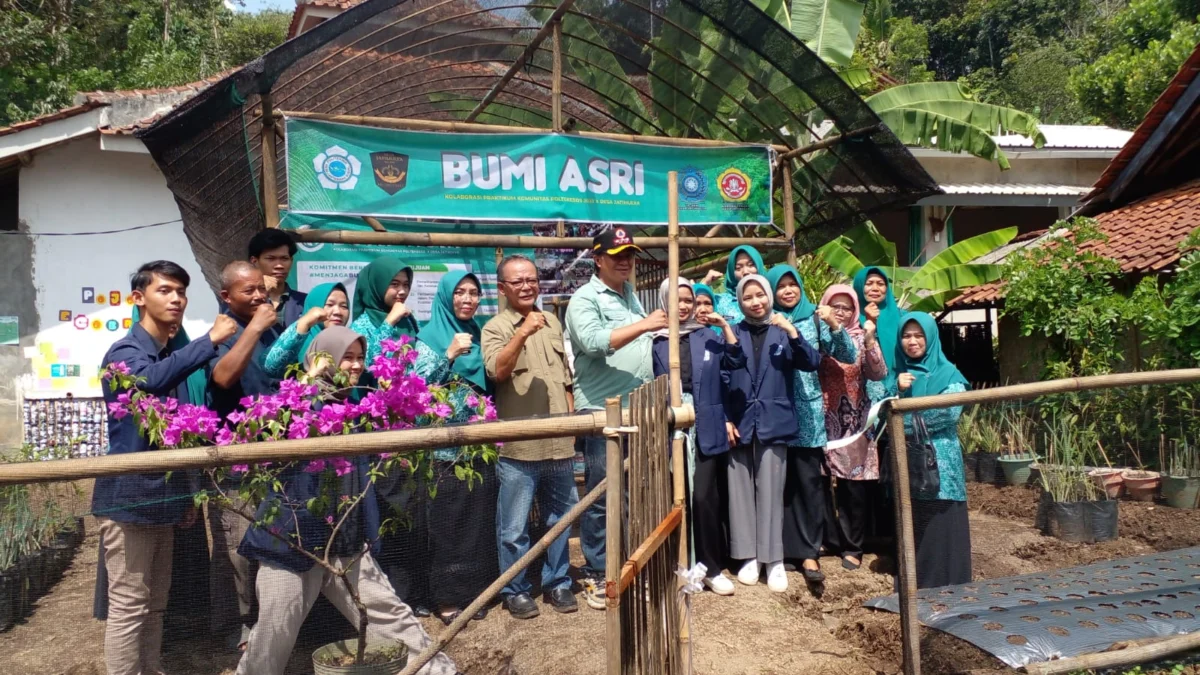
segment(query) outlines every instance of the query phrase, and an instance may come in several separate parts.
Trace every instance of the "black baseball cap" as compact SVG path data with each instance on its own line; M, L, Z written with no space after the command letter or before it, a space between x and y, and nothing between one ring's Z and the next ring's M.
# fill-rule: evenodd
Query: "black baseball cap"
M624 226L616 226L605 231L593 238L593 253L604 253L608 255L615 255L629 249L642 253L642 249L635 244L633 238Z

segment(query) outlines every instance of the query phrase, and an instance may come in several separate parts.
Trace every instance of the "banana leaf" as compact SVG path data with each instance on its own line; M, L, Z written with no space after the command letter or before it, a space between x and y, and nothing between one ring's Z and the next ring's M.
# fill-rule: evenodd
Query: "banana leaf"
M869 88L875 84L875 79L868 68L862 67L856 67L839 70L838 74L853 90L860 91Z
M955 244L939 253L925 264L914 277L912 283L920 287L924 287L925 275L950 266L969 263L1001 246L1008 244L1018 233L1018 227L1010 227L969 238Z
M947 266L940 269L927 271L922 268L907 284L912 288L940 292L950 290L960 290L995 281L1001 278L1005 269L1005 265L980 263L968 263Z
M792 33L827 63L844 67L850 63L860 28L865 4L852 0L793 0L791 10L792 21L791 26Z
M857 258L866 266L895 267L897 262L897 252L895 244L879 233L871 221L867 221L848 231L846 235L853 243L850 248Z
M973 100L972 95L957 83L944 81L907 84L889 88L867 97L866 101L876 112L880 110L906 106L919 101L938 101Z
M813 251L815 255L824 261L827 265L848 277L852 277L865 266L845 245L846 239L842 236Z
M790 20L790 8L788 0L751 0L756 6L783 26L787 27L791 25Z
M956 289L933 294L919 299L907 308L910 311L918 312L921 311L930 313L940 311L944 309L947 302L960 295L963 291Z
M880 118L904 145L938 149L953 153L967 153L985 160L996 162L1001 170L1008 170L1010 165L1006 156L999 148L987 130L932 111L901 108L895 108L877 112Z

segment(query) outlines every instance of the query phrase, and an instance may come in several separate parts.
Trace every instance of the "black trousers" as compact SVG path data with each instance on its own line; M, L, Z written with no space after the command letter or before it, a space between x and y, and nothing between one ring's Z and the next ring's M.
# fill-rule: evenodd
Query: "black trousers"
M437 608L465 608L500 575L499 568L495 518L498 493L498 482L494 465L476 459L473 467L483 475L483 483L477 482L470 488L465 480L458 479L454 472L454 462L435 461L435 471L438 475L437 496L428 502L429 544L429 587L433 602Z
M786 475L784 491L784 501L783 542L785 559L801 560L818 558L825 531L827 493L822 468L824 453L822 448L789 447L787 451Z
M838 479L835 486L827 476L825 482L825 491L833 497L827 501L825 529L826 550L844 557L849 556L861 559L868 518L868 489L876 481L861 481Z
M729 553L728 513L726 458L723 454L709 456L696 452L693 483L690 487L691 501L689 507L694 543L695 562L704 564L710 577L726 569Z

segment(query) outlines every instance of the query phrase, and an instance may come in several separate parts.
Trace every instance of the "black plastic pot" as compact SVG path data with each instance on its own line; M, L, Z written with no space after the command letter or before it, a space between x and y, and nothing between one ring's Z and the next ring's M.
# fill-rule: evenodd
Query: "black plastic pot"
M15 573L15 569L11 569L0 574L0 633L9 630L15 622L15 615L16 593L19 581L19 574Z
M964 464L964 471L966 482L973 482L978 480L977 476L979 461L978 453L966 453L963 458Z
M1094 543L1116 539L1118 535L1119 502L1114 500L1075 502L1062 503L1053 501L1048 493L1042 493L1037 520L1037 527L1045 534L1072 543Z
M999 453L977 452L977 465L976 474L978 482L995 485L1005 485L1007 484L1002 471L1000 470L998 461Z
M21 557L14 569L15 573L16 587L14 591L14 604L13 621L19 621L31 611L32 601L30 574L32 564L27 557Z

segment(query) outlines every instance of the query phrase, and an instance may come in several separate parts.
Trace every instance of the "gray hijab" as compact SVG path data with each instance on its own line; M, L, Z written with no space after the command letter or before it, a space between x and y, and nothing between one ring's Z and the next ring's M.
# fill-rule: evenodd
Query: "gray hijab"
M757 274L751 274L743 277L739 282L736 289L736 297L740 308L744 316L744 320L751 325L769 325L773 312L774 298L770 282L764 276ZM746 311L745 306L742 301L743 291L745 287L748 283L755 283L761 287L767 297L768 311L761 319L752 318Z
M343 326L333 326L324 329L312 340L304 356L304 366L306 370L312 368L315 355L323 352L329 354L333 361L335 370L352 344L357 341L363 341L365 351L365 338L358 333Z

